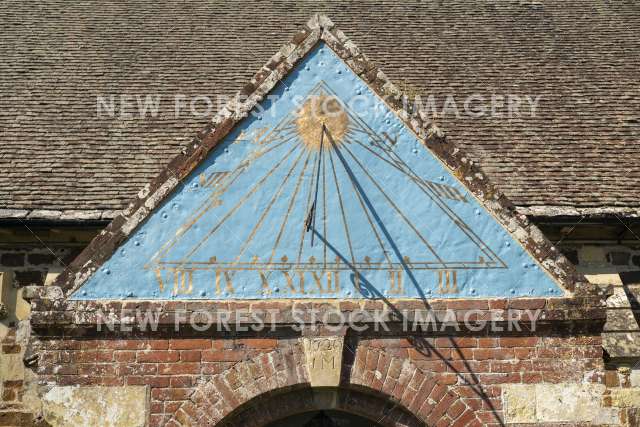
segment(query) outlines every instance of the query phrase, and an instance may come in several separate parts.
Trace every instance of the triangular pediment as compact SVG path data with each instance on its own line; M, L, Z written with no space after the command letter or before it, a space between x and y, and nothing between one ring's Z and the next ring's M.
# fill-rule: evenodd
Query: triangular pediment
M74 299L176 299L361 298L389 297L400 298L564 296L571 275L552 259L557 256L538 231L512 215L484 177L465 159L456 167L461 155L438 135L427 136L418 120L392 106L385 95L396 90L391 84L381 86L379 74L326 18L314 17L295 45L288 45L264 69L261 82L252 81L243 105L238 99L215 120L215 129L207 131L191 156L174 161L157 181L143 190L138 201L98 239L84 264L62 276ZM110 253L97 246L107 239ZM429 146L429 138L441 145Z

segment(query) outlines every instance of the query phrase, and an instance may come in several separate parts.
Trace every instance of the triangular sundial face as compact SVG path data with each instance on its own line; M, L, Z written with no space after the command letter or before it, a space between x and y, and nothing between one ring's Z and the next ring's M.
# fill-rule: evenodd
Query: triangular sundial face
M327 47L319 43L249 117L239 124L194 172L160 205L120 248L72 297L77 299L114 298L159 299L394 298L560 296L562 292L555 282L485 209L364 82Z

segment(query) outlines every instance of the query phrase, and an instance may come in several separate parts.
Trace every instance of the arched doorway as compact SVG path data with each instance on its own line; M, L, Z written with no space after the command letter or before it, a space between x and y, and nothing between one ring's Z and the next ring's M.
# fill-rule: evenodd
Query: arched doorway
M370 390L324 387L314 388L308 387L295 387L285 391L281 390L260 395L249 401L227 416L220 425L227 427L236 426L269 427L414 427L426 425L407 410L380 393L375 393Z
M357 427L381 427L380 425L366 418L342 411L330 410L320 410L318 411L310 411L305 413L293 415L283 419L270 423L267 427Z
M471 422L480 423L475 412L461 397L456 390L445 384L440 384L432 373L422 371L408 359L388 354L378 348L368 347L358 347L352 364L347 364L339 385L335 387L313 385L305 368L305 355L298 346L291 351L275 350L241 362L203 382L176 411L168 425L175 426L187 426L264 427L299 414L324 411L338 411L371 421L369 425L378 425L382 427L406 427L444 425L465 425ZM378 361L370 366L368 360Z

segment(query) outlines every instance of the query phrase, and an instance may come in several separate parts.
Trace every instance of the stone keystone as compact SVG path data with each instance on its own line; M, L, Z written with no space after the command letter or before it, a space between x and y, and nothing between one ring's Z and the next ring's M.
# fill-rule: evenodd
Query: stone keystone
M334 337L303 337L302 342L306 359L306 367L311 387L336 387L339 385L341 374L344 337L332 336Z

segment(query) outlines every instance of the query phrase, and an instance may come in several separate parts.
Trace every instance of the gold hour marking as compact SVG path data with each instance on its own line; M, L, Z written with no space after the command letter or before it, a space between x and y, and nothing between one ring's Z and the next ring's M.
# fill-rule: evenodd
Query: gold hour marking
M454 270L439 270L438 273L439 281L438 292L441 294L450 294L458 292L457 283L457 272Z
M158 281L160 293L161 292L164 290L164 285L161 271L158 267L155 271L156 277Z
M216 294L219 295L222 293L222 281L225 280L225 288L228 293L233 294L234 290L230 273L227 271L219 270L215 270L215 284Z
M174 286L173 291L174 295L183 294L191 294L193 289L193 270L182 270L176 269L173 271L174 279Z
M393 270L389 271L390 277L390 283L389 294L401 294L403 291L403 281L402 270L398 270L396 271Z

